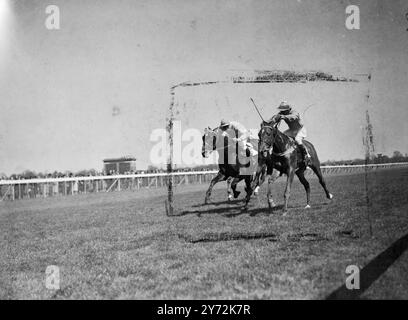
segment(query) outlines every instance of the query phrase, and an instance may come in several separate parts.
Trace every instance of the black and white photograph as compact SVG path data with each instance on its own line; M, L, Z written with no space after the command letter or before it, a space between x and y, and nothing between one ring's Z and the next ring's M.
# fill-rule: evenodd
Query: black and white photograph
M408 300L408 1L397 0L0 0L0 300L155 300L148 311L153 319L225 316L261 319L252 302L263 300L339 300Z

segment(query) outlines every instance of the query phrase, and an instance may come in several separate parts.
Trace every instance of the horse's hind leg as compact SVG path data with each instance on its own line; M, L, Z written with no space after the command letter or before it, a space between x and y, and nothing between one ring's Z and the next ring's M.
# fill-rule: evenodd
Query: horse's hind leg
M211 181L208 189L206 193L205 202L205 204L208 204L214 185L220 181L226 180L225 179L226 177L220 172L218 172L218 173Z
M298 170L296 173L300 181L304 187L306 192L307 202L305 209L306 208L310 208L310 185L308 181L306 179L304 175L304 170Z
M326 194L326 196L328 199L332 199L333 197L333 196L329 191L327 188L326 184L321 171L320 166L321 165L310 165L310 166L315 174L316 174L319 180L319 182L323 188Z

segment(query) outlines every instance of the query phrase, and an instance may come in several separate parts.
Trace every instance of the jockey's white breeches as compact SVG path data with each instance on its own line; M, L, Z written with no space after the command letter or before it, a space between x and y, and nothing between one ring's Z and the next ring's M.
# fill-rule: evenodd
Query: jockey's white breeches
M297 131L293 131L289 129L284 132L287 135L294 138L297 144L302 144L304 138L306 138L307 134L306 128L304 127L301 128L301 129Z
M256 155L257 153L256 149L255 151L253 144L249 142L249 139L245 139L238 141L238 145L239 151L241 155L246 157L246 150L248 147L249 151L250 149L251 155Z
M238 143L238 147L240 150L244 150L246 149L246 145L247 141L246 139L242 140L239 140Z

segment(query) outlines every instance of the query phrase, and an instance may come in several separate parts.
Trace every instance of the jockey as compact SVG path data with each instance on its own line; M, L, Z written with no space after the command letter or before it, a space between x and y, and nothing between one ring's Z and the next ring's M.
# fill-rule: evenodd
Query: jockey
M305 128L301 120L299 113L295 110L285 101L282 101L278 107L279 113L273 116L269 121L277 122L281 120L285 121L289 128L289 129L284 132L287 135L295 139L296 144L297 144L301 151L303 160L307 166L310 159L310 156L307 149L303 144L303 139L306 138L307 133Z
M227 132L232 138L232 142L233 141L238 143L238 149L241 150L241 155L249 156L253 156L257 154L257 152L249 141L251 134L242 124L236 121L232 121L230 122L223 119L220 124L219 128L221 129L222 133ZM234 131L234 133L226 131L229 130Z

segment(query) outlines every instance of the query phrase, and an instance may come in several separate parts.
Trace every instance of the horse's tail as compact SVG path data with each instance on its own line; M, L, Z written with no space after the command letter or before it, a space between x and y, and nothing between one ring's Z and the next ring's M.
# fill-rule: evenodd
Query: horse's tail
M305 140L304 139L304 144L308 150L311 157L311 163L309 163L309 166L317 176L319 180L319 182L323 188L325 192L328 199L332 199L334 197L333 196L329 191L326 185L325 179L323 177L320 165L320 162L318 158L317 153L313 144Z
M316 150L313 144L310 142L306 140L303 140L303 143L307 149L311 158L312 164L316 166L320 166L320 161L317 154Z

